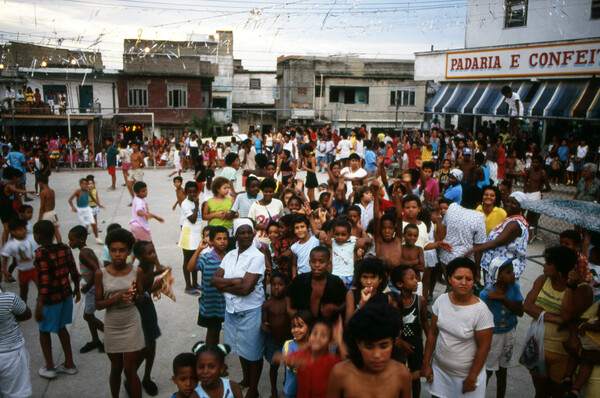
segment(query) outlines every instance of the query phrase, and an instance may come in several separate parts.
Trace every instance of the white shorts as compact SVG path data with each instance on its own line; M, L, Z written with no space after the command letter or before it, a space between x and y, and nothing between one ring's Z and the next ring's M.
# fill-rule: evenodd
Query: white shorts
M131 182L142 182L144 173L143 172L141 169L137 169L133 170L133 168L130 172L130 173L127 180Z
M77 212L79 223L79 224L87 227L87 226L95 224L95 221L93 216L93 212L91 208L92 207L79 208L78 206L77 211Z
M175 169L176 171L180 171L182 170L182 166L181 161L175 161L174 163Z
M30 376L29 354L24 346L16 350L4 353L0 353L0 395L6 398L24 398L32 396L32 390Z
M428 250L424 251L424 255L425 267L430 268L435 268L438 262L436 249L431 249L433 250Z
M493 336L490 350L486 360L485 367L487 371L495 371L499 370L499 367L506 368L513 366L513 354L516 341L516 328L515 328L505 333L499 334L493 334Z
M541 191L536 191L538 192L531 192L526 194L528 198L529 201L532 201L541 200Z

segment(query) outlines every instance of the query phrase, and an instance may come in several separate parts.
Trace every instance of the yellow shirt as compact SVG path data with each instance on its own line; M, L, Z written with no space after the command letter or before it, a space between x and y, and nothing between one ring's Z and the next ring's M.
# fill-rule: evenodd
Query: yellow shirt
M432 155L432 150L428 149L426 145L423 145L422 150L421 158L423 162L426 162L431 161Z
M353 147L354 148L356 141L356 137L352 136L349 139L349 140ZM355 150L353 149L351 149L351 153L354 153Z
M480 204L475 210L484 214L485 220L486 229L486 233L489 237L490 232L507 217L507 214L503 208L495 207L489 215L486 215L483 210Z
M544 340L544 350L550 352L563 355L568 355L563 346L562 343L568 340L569 336L569 330L567 326L549 322L544 322L545 329ZM540 292L534 301L535 305L547 312L556 315L560 315L561 308L564 297L565 291L560 292L555 290L552 286L550 278L547 278Z

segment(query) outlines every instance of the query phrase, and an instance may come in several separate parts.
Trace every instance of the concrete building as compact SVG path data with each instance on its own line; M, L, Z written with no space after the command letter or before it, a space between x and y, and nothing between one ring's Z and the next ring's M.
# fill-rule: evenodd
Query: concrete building
M339 130L351 129L365 123L369 129L393 128L397 126L419 126L423 118L413 112L422 110L425 103L425 82L415 82L413 60L370 59L346 56L315 57L283 56L278 58L277 69L277 83L280 89L280 98L277 102L277 107L281 116L294 123L302 121L313 124L332 124Z
M554 3L542 0L492 0L484 5L475 0L468 1L464 49L415 53L415 79L426 82L431 87L439 88L426 105L427 112L446 115L446 124L450 115L461 115L458 123L467 128L478 126L483 119L492 119L505 116L506 107L499 89L508 84L520 97L525 107L524 115L530 122L537 119L545 133L567 134L574 131L573 120L583 122L585 131L600 122L600 86L597 77L600 72L600 1L591 1Z
M111 116L107 114L116 112L119 106L116 94L116 80L117 72L104 69L101 53L86 51L77 51L18 42L10 42L0 48L3 54L0 72L0 81L3 87L8 85L16 91L31 88L33 92L39 90L41 97L41 103L32 107L24 103L16 102L14 113L6 110L2 113L0 123L8 137L14 134L57 135L64 135L68 134L67 117L71 120L72 135L81 134L84 139L87 135L92 149L100 140L100 130L103 124L111 125ZM92 117L90 113L105 113L106 117ZM62 98L63 104L59 106Z
M271 128L276 128L276 116L274 92L277 83L275 71L250 71L243 68L240 60L235 60L233 80L232 103L232 119L234 131L241 133L245 133L259 129L266 134Z
M230 123L232 114L233 68L233 35L231 31L217 31L215 35L210 36L204 41L151 41L132 39L124 39L123 71L117 82L121 112L153 112L155 116L155 136L166 136L173 134L179 137L190 124L193 114L201 118L211 116L222 123ZM135 126L138 134L141 126L144 135L148 135L149 117L120 117L124 135L133 132L131 127Z

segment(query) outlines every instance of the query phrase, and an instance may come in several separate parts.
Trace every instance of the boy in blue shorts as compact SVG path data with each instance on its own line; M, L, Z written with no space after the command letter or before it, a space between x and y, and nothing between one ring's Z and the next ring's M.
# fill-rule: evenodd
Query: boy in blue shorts
M54 225L51 221L43 220L35 224L33 230L34 239L40 246L35 253L34 264L38 274L38 299L35 311L35 319L39 324L40 342L45 362L45 366L39 369L38 374L43 378L54 379L59 372L73 375L78 372L73 360L70 337L65 325L72 323L73 301L72 295L78 303L80 299L80 276L70 248L62 243L52 243L55 231ZM65 358L63 364L55 366L52 355L51 333L58 334ZM71 287L69 276L75 287Z

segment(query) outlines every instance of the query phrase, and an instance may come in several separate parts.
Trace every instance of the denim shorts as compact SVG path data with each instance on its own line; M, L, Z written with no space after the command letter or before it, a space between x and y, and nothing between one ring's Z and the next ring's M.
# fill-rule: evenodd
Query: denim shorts
M96 310L95 301L95 286L92 286L88 292L85 295L84 310L84 314L94 314Z
M231 347L233 353L249 361L259 361L264 355L265 338L264 334L261 330L262 314L262 306L257 308L234 313L225 312L224 332L225 330L225 343Z

